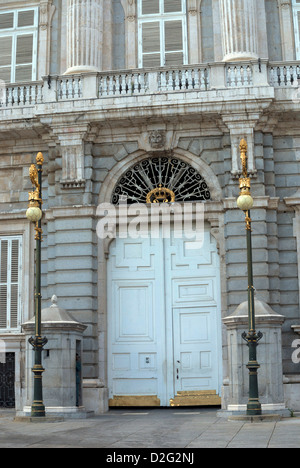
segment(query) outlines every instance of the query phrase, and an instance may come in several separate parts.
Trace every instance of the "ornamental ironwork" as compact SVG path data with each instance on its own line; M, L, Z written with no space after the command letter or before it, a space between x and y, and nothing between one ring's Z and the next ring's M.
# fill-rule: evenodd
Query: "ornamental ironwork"
M15 353L5 353L5 357L4 362L0 362L0 408L15 408Z
M181 160L171 156L164 156L162 157L153 157L145 159L137 163L125 172L118 181L114 190L112 197L112 203L117 205L121 202L126 200L128 204L137 203L182 202L203 201L210 200L210 192L206 182L199 172L189 164Z

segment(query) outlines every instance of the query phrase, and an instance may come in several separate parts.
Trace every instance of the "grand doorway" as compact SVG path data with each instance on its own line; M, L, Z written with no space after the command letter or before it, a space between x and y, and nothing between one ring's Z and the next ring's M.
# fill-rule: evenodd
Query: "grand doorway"
M109 406L149 406L220 405L221 368L220 267L215 241L210 234L210 226L205 226L204 241L202 247L193 246L190 239L178 238L171 232L170 238L122 239L116 237L111 244L108 265L108 372Z

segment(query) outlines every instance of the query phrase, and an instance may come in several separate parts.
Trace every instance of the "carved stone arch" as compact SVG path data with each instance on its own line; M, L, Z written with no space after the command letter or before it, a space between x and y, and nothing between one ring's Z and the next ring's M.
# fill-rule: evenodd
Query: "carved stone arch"
M122 176L135 165L148 158L150 153L140 150L131 154L126 158L116 164L109 173L102 184L99 196L99 203L111 203L112 197L115 187ZM218 179L210 167L200 158L184 150L177 149L172 153L172 157L176 158L184 163L188 165L200 174L206 183L210 194L210 200L214 201L218 201L222 200L222 191ZM168 153L161 152L161 156L168 155Z

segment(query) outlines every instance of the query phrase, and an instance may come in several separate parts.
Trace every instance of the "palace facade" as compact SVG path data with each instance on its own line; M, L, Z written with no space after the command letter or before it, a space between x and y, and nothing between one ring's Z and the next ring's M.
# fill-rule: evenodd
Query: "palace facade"
M113 406L217 405L226 413L243 410L248 393L247 348L241 336L247 328L247 259L244 214L236 207L241 171L239 143L243 137L248 145L248 171L251 178L253 265L258 330L264 332L258 348L260 398L264 411L300 410L299 307L300 249L300 2L296 0L32 0L1 0L0 8L0 340L2 352L0 406L11 407L22 413L31 401L31 378L26 326L34 314L35 230L25 216L31 184L28 171L38 152L44 153L43 192L42 295L43 307L49 311L52 296L57 295L57 306L85 326L81 344L76 348L81 362L80 407L98 414ZM197 204L201 204L204 218L202 244L196 245L184 235L178 236L173 225L168 236L125 236L120 233L131 222L130 203L141 203L149 210L153 200L192 206L190 220L196 222ZM56 363L50 362L56 345L53 337L43 351L46 408L58 406L48 394L47 369L65 366L64 349ZM103 206L114 206L117 221L109 236L102 240L98 230L105 213ZM74 375L67 386L74 389L74 407L76 411Z

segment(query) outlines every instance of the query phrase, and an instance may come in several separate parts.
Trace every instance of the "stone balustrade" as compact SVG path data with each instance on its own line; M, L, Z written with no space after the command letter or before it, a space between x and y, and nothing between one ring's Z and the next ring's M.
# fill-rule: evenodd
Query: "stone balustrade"
M269 70L268 68L269 78L269 82L271 86L278 87L282 87L297 86L300 79L300 63L294 62L287 63L279 63L269 64Z
M226 81L227 87L253 86L253 70L252 65L247 63L243 64L233 64L235 63L226 65Z
M108 72L92 72L80 74L45 77L42 81L26 83L17 83L0 86L0 108L23 107L29 107L47 103L84 99L96 99L170 93L188 93L192 91L203 92L218 89L226 89L261 86L269 86L277 88L288 87L297 87L300 79L300 64L295 62L283 63L271 63L256 61L245 61L241 62L204 64L193 66L175 67L171 68L125 70Z

